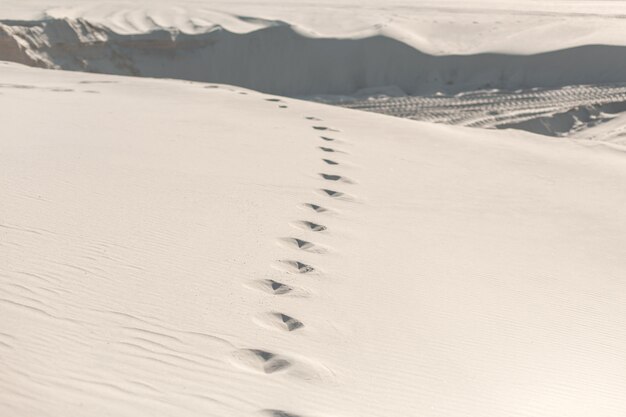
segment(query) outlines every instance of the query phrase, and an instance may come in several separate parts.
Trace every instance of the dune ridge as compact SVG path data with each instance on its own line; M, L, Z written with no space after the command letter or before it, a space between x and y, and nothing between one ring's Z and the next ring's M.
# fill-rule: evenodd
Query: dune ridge
M319 38L304 35L288 24L273 25L245 33L232 32L217 26L207 33L187 34L175 29L160 29L140 34L121 34L83 19L60 18L35 21L0 20L0 59L39 67L112 74L181 79L237 85L268 93L290 96L321 94L350 94L366 88L395 85L408 94L430 94L441 91L449 93L488 88L510 90L535 87L552 88L575 84L626 83L626 76L622 70L626 65L626 47L611 45L587 45L530 55L491 53L437 56L422 52L399 40L383 35L375 35L357 39Z

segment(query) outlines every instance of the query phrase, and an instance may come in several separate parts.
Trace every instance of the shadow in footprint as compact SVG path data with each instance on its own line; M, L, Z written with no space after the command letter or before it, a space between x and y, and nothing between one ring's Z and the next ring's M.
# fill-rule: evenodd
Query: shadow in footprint
M279 263L279 268L286 272L294 274L306 274L315 271L315 268L307 264L298 261L286 260L280 260Z
M310 242L301 239L293 238L282 238L278 240L285 245L290 247L309 252L314 253L325 253L326 249L320 247Z
M292 365L290 361L274 353L258 349L242 349L237 352L237 357L248 367L266 374L271 374L285 370Z
M267 416L270 417L304 417L304 416L288 412L282 410L270 409L265 409L261 411Z
M320 232L328 229L326 228L328 227L319 224L308 221L299 221L294 223L295 226L304 230L306 230L316 232Z
M354 183L353 182L353 181L345 177L338 175L331 174L319 173L320 176L324 179L328 181L338 181L350 184Z
M258 282L259 288L265 291L275 295L282 295L287 294L293 291L293 288L287 285L277 281L270 279L265 279Z
M325 152L336 152L333 148L325 147L321 147L321 146L318 148Z
M345 195L344 193L328 189L321 189L321 190L324 194L329 196L335 198L341 197Z
M320 138L326 141L335 141L335 139L323 136L320 136Z
M339 165L339 163L335 161L328 159L324 159L324 158L322 159L326 164L331 165Z
M280 105L279 108L288 108L288 106L284 105Z
M304 206L313 210L316 212L321 213L329 211L329 210L321 206L315 204L309 203L305 203Z
M317 121L321 121L321 119L311 116L307 116L306 118L305 116L305 119L310 120Z
M338 132L338 130L330 128L323 126L313 126L313 129L321 131L329 131Z
M297 330L305 326L303 323L295 318L285 314L276 312L271 313L269 318L273 325L279 329L289 331L289 332Z

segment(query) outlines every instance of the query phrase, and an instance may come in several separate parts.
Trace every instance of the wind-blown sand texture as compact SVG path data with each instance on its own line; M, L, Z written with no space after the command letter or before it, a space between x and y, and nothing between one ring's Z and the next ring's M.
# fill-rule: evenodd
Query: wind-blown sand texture
M231 85L33 68L0 61L0 416L406 417L623 417L626 413L626 280L626 210L623 115L583 134L600 136L607 141L552 138L515 130L490 130L432 124L272 95ZM8 19L36 19L15 0L3 7ZM100 8L68 8L65 18L84 18ZM134 15L109 15L117 30ZM295 16L294 9L276 7L275 18ZM598 14L587 19L611 20Z

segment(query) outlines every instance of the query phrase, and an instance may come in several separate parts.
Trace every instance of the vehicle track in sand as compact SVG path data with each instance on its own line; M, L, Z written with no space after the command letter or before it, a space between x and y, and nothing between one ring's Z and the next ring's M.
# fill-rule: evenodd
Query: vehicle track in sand
M338 104L347 108L368 111L415 120L483 128L515 128L553 136L565 136L569 134L611 119L615 113L626 111L626 85L578 85L564 87L557 89L540 89L518 90L510 92L485 90L462 93L452 96L422 96L388 97L361 99Z

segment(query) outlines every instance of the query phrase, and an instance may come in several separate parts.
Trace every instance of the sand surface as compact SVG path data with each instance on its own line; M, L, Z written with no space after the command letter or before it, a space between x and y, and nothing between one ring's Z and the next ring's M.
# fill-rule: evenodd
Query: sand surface
M480 111L501 111L511 122L531 114L580 116L571 107L623 103L626 4L612 1L497 2L373 1L268 2L132 1L4 0L0 6L0 417L209 417L622 417L626 414L626 272L625 113L602 115L607 122L560 139L516 130L492 130L430 123L300 100L296 95L350 94L370 88L424 95L409 104L446 100L447 112L428 111L427 120L480 120L483 128L496 125L453 93L478 88L547 88L501 94Z
M606 146L585 147L574 141L551 141L536 135L441 126L264 95L234 87L49 71L2 63L0 94L2 110L2 167L0 331L0 415L15 416L196 416L555 416L622 416L626 410L624 361L626 349L623 246L626 233L623 154Z

